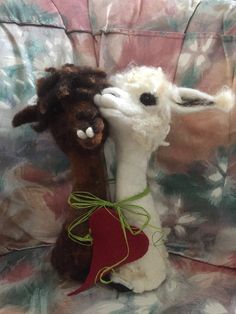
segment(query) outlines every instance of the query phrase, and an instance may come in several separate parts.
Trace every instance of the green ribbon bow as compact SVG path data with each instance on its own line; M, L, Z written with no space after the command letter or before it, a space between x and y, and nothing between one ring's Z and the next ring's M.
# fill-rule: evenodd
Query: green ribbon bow
M163 238L163 234L161 228L157 228L157 227L150 224L151 216L144 207L131 203L146 196L150 191L148 187L146 187L143 192L137 194L120 201L116 202L111 202L97 197L90 193L86 192L72 192L69 197L68 202L72 208L77 209L86 209L86 212L74 220L68 227L68 235L70 239L82 245L91 246L93 241L91 234L89 233L84 236L80 236L73 233L73 230L79 225L88 220L91 215L100 207L113 209L118 215L121 225L123 231L126 239L126 229L130 231L134 235L141 233L148 226L156 230L155 231L152 236L152 240L155 247L159 241ZM142 226L138 228L130 226L125 215L125 212L133 214L143 218L143 222ZM157 233L162 234L160 238L156 240L153 239ZM109 211L110 215L112 213Z
M108 284L112 281L107 281L103 279L105 274L110 271L114 271L114 268L120 265L124 261L126 260L129 255L129 246L127 238L126 229L130 231L134 236L140 233L148 226L155 229L155 231L152 236L152 240L154 245L156 246L158 242L162 239L163 235L161 229L154 226L149 223L151 218L150 214L143 207L138 205L132 204L132 202L142 198L147 195L150 191L147 186L144 191L131 197L125 199L121 201L115 202L110 202L99 198L90 193L86 192L75 192L71 193L68 201L71 207L75 209L86 209L86 213L77 218L69 225L68 230L68 235L70 239L82 245L91 246L93 241L91 234L89 233L84 236L80 236L73 233L73 229L77 226L88 220L89 218L97 209L102 207L107 209L112 216L112 212L108 210L108 208L113 209L118 215L123 233L126 245L127 251L126 255L119 261L113 265L105 267L99 271L96 277L95 282L96 283L98 279L104 284ZM130 226L125 215L125 212L133 214L143 218L144 221L141 227L138 228ZM162 234L160 238L154 241L154 236L158 233ZM118 218L114 216L116 219Z

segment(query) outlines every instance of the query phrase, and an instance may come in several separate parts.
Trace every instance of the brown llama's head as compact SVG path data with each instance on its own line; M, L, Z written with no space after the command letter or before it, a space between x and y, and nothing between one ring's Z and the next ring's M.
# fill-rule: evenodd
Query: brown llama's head
M40 132L49 129L59 147L66 153L72 150L81 151L91 150L97 148L105 141L107 134L107 127L106 123L100 114L93 100L94 95L99 92L104 88L108 86L106 79L106 73L101 70L88 67L81 67L70 64L66 64L59 69L51 68L45 70L50 74L38 80L37 83L37 93L38 99L36 105L27 107L15 115L12 122L14 127L28 123L34 123L32 126L35 131Z

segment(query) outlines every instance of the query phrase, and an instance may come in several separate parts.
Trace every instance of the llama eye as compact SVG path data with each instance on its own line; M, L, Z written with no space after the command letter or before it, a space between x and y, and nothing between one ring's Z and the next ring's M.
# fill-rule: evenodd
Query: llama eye
M141 95L139 99L142 104L146 106L152 106L157 104L157 96L156 98L153 94L149 93L145 93L141 94Z

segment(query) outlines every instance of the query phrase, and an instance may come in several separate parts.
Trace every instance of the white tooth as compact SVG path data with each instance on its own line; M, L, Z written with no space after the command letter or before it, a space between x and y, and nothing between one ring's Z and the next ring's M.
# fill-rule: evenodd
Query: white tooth
M81 139L86 139L87 137L86 133L82 130L77 130L77 136Z
M88 127L86 131L86 135L90 138L93 138L94 136L95 135L93 130L92 127Z

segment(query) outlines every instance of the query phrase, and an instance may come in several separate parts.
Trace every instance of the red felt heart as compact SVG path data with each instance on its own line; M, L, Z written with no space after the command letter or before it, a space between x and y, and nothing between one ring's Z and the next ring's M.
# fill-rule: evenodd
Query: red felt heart
M149 245L149 241L146 235L142 232L134 236L130 231L126 229L126 232L129 250L129 256L123 261L122 260L126 257L128 251L120 221L117 214L113 210L104 208L98 208L93 214L90 219L89 224L93 241L93 245L92 260L89 273L85 281L80 288L68 294L70 296L77 294L91 287L96 281L97 274L105 267L109 267L121 261L122 261L119 266L137 260L146 254Z

